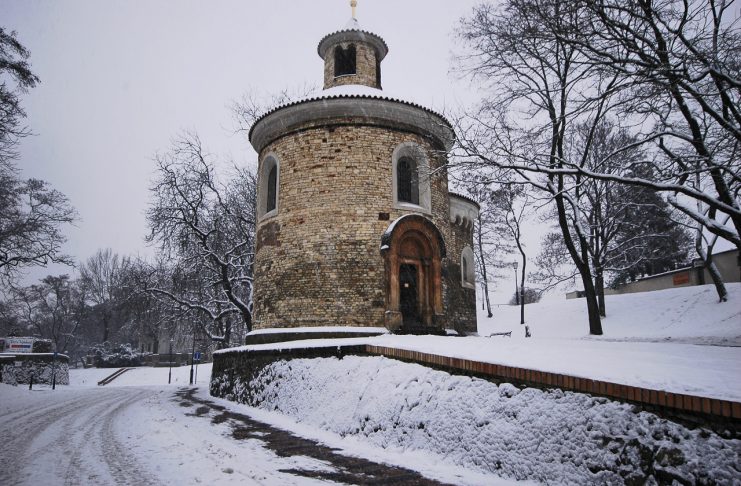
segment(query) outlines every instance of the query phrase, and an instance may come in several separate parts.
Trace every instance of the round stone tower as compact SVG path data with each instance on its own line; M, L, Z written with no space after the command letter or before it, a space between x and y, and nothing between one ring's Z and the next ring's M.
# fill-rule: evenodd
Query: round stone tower
M322 38L317 50L324 63L324 90L314 96L274 108L256 121L249 134L250 141L259 155L257 240L254 274L254 327L258 335L268 328L298 333L298 327L333 327L335 336L353 327L372 333L387 329L395 332L440 333L452 328L462 332L476 332L474 269L472 231L479 207L474 201L448 193L447 154L455 138L450 124L444 117L417 104L385 96L381 88L381 64L389 49L381 37L361 29L354 17L345 29Z

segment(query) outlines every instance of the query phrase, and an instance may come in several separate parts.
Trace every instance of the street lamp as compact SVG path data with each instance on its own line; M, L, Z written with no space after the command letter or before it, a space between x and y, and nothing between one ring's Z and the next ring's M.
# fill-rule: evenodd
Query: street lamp
M516 305L520 305L519 296L519 292L517 280L517 275L518 263L519 262L515 261L513 262L513 266L515 277L515 291Z
M191 356L190 377L189 385L193 385L194 383L194 362L196 333L195 322L193 322L193 340Z
M170 343L169 354L170 354L169 361L169 367L168 384L171 384L171 380L172 362L172 354L173 338L170 339Z

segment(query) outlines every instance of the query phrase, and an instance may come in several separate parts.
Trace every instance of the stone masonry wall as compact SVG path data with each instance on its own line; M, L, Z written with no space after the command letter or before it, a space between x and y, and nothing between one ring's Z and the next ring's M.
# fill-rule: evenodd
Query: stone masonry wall
M69 375L68 358L65 356L61 356L54 360L49 356L23 356L15 358L20 361L11 361L6 363L0 364L0 382L6 384L14 385L21 384L29 384L32 376L34 384L46 384L51 385L54 377L54 380L57 385L69 385Z
M377 54L374 48L369 43L357 42L348 42L337 44L346 49L350 44L354 44L356 48L356 74L352 75L334 76L334 50L336 46L327 51L324 69L324 89L345 85L362 85L380 89L382 87L377 84Z
M477 332L476 309L476 291L472 288L463 287L462 282L461 253L466 246L473 248L473 229L460 225L451 223L451 237L448 243L449 261L449 269L445 281L448 291L445 302L445 306L448 310L449 327L463 333Z
M255 271L255 329L278 327L319 326L383 326L385 307L385 271L380 249L381 236L393 220L411 212L393 208L392 181L392 152L402 142L414 142L424 149L433 171L446 162L428 139L405 131L365 124L357 120L343 120L343 124L338 123L296 131L269 144L261 153L260 164L269 152L275 154L280 162L279 213L258 223ZM426 215L439 228L447 245L451 240L446 171L436 171L431 180L431 214ZM447 257L443 262L443 281L449 262Z

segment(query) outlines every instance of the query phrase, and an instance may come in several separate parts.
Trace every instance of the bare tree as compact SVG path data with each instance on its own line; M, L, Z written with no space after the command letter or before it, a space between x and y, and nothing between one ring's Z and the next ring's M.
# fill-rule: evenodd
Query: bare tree
M260 117L276 107L312 96L320 91L317 86L309 84L305 84L301 86L290 88L285 88L276 93L270 94L260 93L253 91L244 94L239 100L232 103L231 109L236 126L236 130L246 132L250 130L252 126Z
M519 254L521 259L519 297L515 300L520 306L520 314L521 324L525 324L525 287L527 271L527 257L522 233L526 219L531 215L532 205L532 200L525 185L503 184L499 189L492 191L491 197L497 216L499 235L513 242L513 247Z
M62 253L62 245L66 240L60 228L76 220L76 213L62 193L51 188L46 182L36 179L23 180L14 162L18 156L17 147L21 139L30 133L23 123L25 115L20 103L20 95L37 84L39 80L31 71L28 62L29 53L17 39L15 33L0 28L0 123L0 281L11 282L16 279L21 268L29 266L43 266L51 262L71 264L71 258Z
M562 166L554 168L545 164L516 164L521 170L574 175L648 188L663 193L669 203L712 233L729 240L741 250L741 208L739 204L741 139L741 65L738 54L741 50L741 35L737 18L733 19L734 1L670 0L625 2L620 0L562 2L551 0L531 5L530 15L544 24L546 30L558 33L560 42L579 53L585 63L595 67L604 76L617 78L621 89L618 113L624 123L636 128L637 142L605 155L605 160L636 145L643 145L655 154L640 161L651 169L624 176L566 161ZM697 210L692 201L701 203L716 213L729 215L731 226L719 224L717 219ZM566 11L565 18L580 19L565 29L562 20L552 15L554 1Z
M492 203L489 188L479 183L475 180L462 180L461 184L465 186L465 191L475 200L479 203L480 208L474 230L474 234L476 246L475 255L477 272L477 277L482 286L484 306L490 319L493 315L490 302L489 292L494 276L494 271L502 266L501 255L509 250L508 244L501 239L498 225L499 217L498 210Z
M68 275L50 276L43 278L40 283L15 289L14 294L15 308L20 322L36 336L53 341L56 351L67 353L74 352L81 342L80 329L87 312L84 293L76 281L70 279Z
M545 6L533 0L509 0L498 8L486 4L476 7L471 17L463 21L460 31L461 37L469 49L469 54L462 57L462 64L474 77L489 85L491 97L482 103L482 109L469 119L461 121L458 128L458 156L477 170L489 169L482 179L486 183L517 181L528 184L552 198L563 239L584 286L591 334L603 334L588 252L589 232L583 225L582 209L577 203L582 182L580 173L570 174L564 170L571 164L583 166L586 160L568 161L566 142L578 123L598 124L612 106L610 94L617 90L617 77L605 76L584 60L576 48L563 42L559 31L569 29L580 21L575 12L562 8L561 2L546 2ZM533 13L541 8L548 11L548 23ZM528 119L523 123L523 112Z
M30 266L44 266L51 262L72 265L72 259L63 253L62 247L66 240L61 230L63 225L73 223L76 218L76 213L62 193L49 187L46 182L35 179L21 180L18 172L9 161L0 161L0 279L8 281L15 280L20 269Z
M149 242L157 244L162 254L172 260L167 278L151 280L146 287L147 291L168 300L179 308L205 316L209 324L203 330L213 340L225 346L231 343L234 318L250 332L252 320L252 267L254 255L256 176L248 170L235 168L228 183L219 183L214 167L196 134L185 134L174 140L171 151L156 158L158 175L151 188L152 202L146 215L151 231L147 238Z
M121 324L118 313L122 300L122 284L124 274L131 261L128 257L121 257L110 249L99 250L79 267L81 284L86 291L87 297L95 306L94 311L95 315L99 316L102 329L101 342L107 342L111 338L114 322L116 318L115 328L117 329Z
M39 81L38 77L32 72L28 61L30 53L18 40L15 32L8 32L0 26L0 75L4 79L0 86L0 161L4 161L17 158L16 148L20 138L27 136L29 132L22 122L26 115L20 103L20 94L35 86Z

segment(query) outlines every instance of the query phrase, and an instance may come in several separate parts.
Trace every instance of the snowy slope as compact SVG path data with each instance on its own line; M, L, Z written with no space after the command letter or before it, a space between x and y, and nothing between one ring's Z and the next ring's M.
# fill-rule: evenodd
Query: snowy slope
M741 345L741 283L729 283L728 288L730 297L728 302L718 304L717 295L712 285L689 287L641 293L607 296L606 301L607 316L603 321L604 336L590 339L641 341L666 341L704 344ZM525 305L525 319L534 336L548 338L577 338L588 337L588 323L586 315L586 303L584 299L565 300L567 299ZM515 337L525 336L520 326L519 308L512 306L499 306L492 309L493 317L489 319L478 303L478 322L480 335L512 330Z

